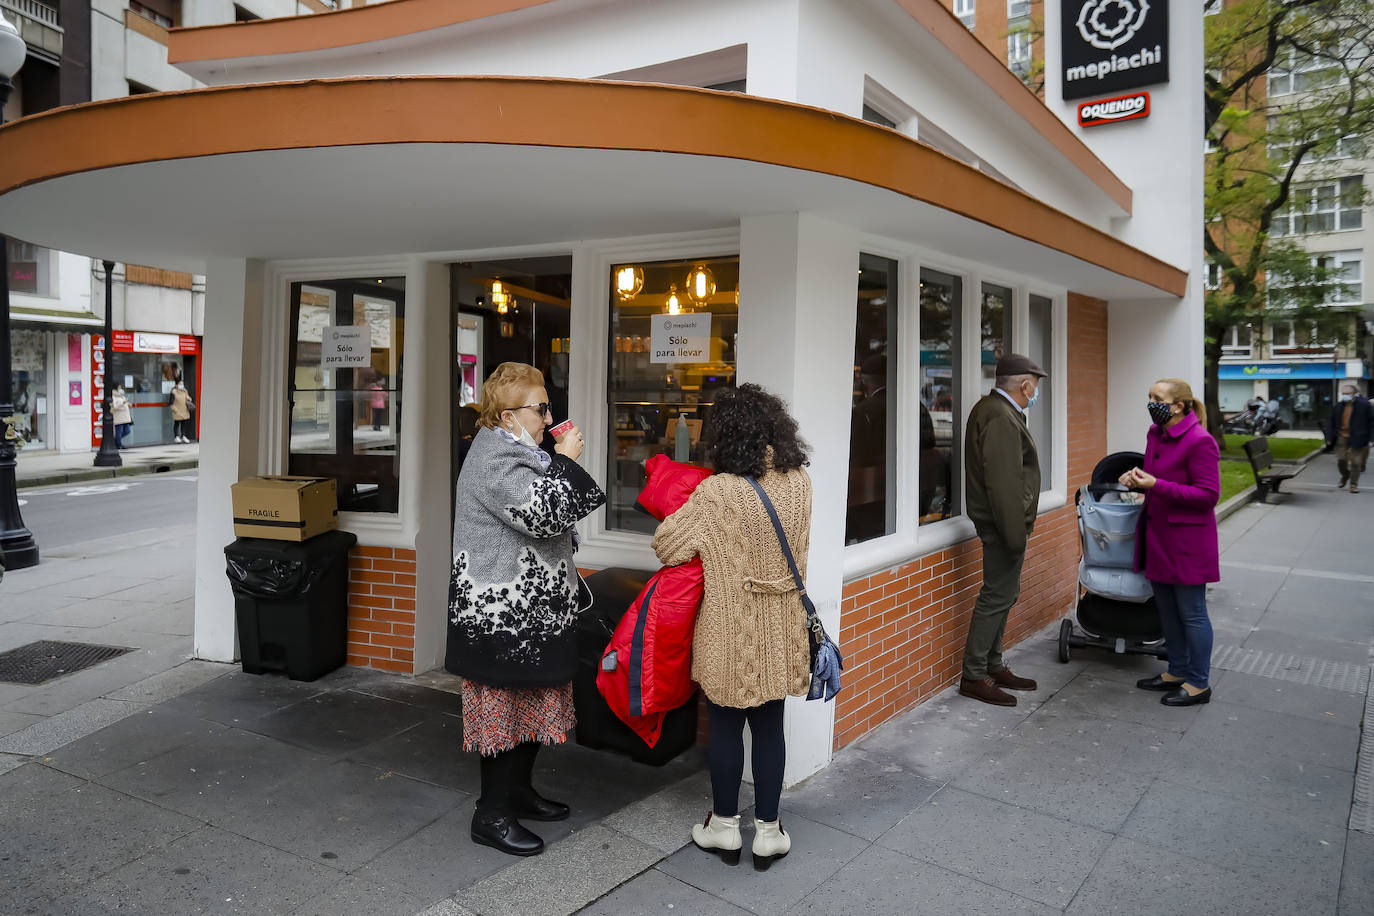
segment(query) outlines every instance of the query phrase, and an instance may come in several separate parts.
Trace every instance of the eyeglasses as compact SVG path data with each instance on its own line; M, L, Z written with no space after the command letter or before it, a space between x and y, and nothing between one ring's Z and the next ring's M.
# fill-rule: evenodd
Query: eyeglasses
M534 409L542 416L551 416L551 405L545 401L544 403L521 405L516 407L506 408L510 410L529 409Z

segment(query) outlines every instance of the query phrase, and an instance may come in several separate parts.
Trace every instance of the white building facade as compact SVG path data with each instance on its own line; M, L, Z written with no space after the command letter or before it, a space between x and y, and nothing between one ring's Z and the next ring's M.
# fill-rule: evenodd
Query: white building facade
M340 480L341 525L359 535L350 596L349 663L419 674L444 662L452 494L471 402L485 374L504 358L532 362L545 372L556 414L576 419L589 440L582 462L607 490L611 502L581 525L580 566L654 568L649 530L632 510L642 459L659 451L699 458L699 432L721 387L757 381L789 402L811 447L815 491L807 589L847 655L846 690L836 702L788 707L789 779L815 771L841 746L953 681L978 577L978 543L963 510L962 425L1001 352L1027 352L1052 373L1030 422L1041 448L1046 491L1008 641L1023 639L1071 607L1078 556L1071 495L1108 451L1140 447L1148 420L1139 405L1158 376L1201 379L1200 165L1190 128L1200 117L1201 14L1171 19L1174 80L1157 95L1159 116L1098 138L1069 123L1072 106L1045 106L937 0L664 0L508 0L474 9L438 0L397 0L323 15L173 32L170 61L208 89L93 104L7 127L0 145L0 227L84 252L97 249L206 276L203 413L196 608L196 654L212 659L236 658L235 620L221 550L233 539L229 484L260 473L313 473ZM849 420L874 372L888 389L888 428L876 458L862 459ZM325 328L367 327L369 354L346 369L329 367ZM656 326L679 314L700 334L700 354L660 360ZM160 218L120 221L132 202L158 199L206 216L170 227ZM45 217L46 207L80 198L96 209L81 228ZM62 139L80 131L119 143L60 153Z

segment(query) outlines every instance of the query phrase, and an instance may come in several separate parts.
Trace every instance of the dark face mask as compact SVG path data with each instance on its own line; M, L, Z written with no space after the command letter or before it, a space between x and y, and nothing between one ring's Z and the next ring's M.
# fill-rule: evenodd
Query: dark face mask
M1163 426L1169 422L1172 418L1172 405L1159 402L1152 401L1147 403L1147 408L1155 425Z

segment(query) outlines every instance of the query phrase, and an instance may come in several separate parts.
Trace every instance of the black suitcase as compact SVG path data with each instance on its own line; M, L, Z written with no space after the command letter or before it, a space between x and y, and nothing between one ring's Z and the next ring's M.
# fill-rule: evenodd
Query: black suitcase
M597 690L596 680L601 658L619 622L650 576L650 572L620 567L611 567L589 575L585 580L593 595L593 604L578 621L578 666L573 685L577 717L576 742L583 746L620 752L641 763L660 767L696 744L698 697L666 714L659 740L652 749L613 713Z

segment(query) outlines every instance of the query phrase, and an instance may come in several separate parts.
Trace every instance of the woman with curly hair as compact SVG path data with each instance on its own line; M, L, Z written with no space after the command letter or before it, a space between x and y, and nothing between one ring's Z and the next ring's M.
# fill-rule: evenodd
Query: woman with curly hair
M798 565L804 576L809 540L811 496L807 448L798 435L798 425L781 400L755 384L719 394L705 429L705 445L717 472L698 485L685 505L660 524L652 545L663 564L678 565L700 555L704 570L704 595L693 638L692 676L706 695L711 735L709 755L714 804L704 823L692 826L693 842L736 865L742 847L738 799L743 767L743 730L747 722L751 732L755 801L753 857L761 865L789 852L791 841L780 825L778 813L785 761L783 721L784 697L806 695L809 682L809 652L803 604L769 517L748 478L756 478L776 509Z

